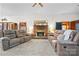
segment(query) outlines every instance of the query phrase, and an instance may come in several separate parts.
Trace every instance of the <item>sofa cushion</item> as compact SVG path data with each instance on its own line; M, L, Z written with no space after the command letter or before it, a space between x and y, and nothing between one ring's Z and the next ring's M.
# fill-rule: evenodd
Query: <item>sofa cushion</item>
M11 39L10 42L10 46L14 46L20 44L20 38L13 38L15 39Z
M60 34L62 34L66 31L64 30L56 30L55 33Z
M73 40L74 42L79 43L79 32L77 33L76 34Z
M24 36L25 40L26 43L28 41L31 40L31 36Z
M64 39L65 35L61 34L59 35L58 35L57 39L60 40L60 39Z
M57 45L57 40L52 40L52 45L55 50Z
M2 39L0 37L0 52L2 49Z
M0 38L3 37L3 33L0 29Z
M76 33L76 31L72 30L67 30L64 32L64 36L65 34L64 40L71 40L72 41Z
M8 48L8 44L5 43L9 40L11 40L7 37L1 37L0 40L0 50L1 48L0 52L2 49L4 50Z
M22 37L26 35L26 31L22 30L19 30L15 33L17 33L17 37Z
M69 37L69 40L72 41L73 41L74 38L76 34L76 31L72 31Z
M58 41L56 40L52 40L52 43L56 43Z
M20 43L24 43L25 41L25 37L20 37Z
M72 31L73 30L67 30L64 32L65 38L64 36L64 40L69 40L70 35Z
M66 31L62 30L56 30L53 35L55 35L53 36L57 38L59 35L64 33Z
M24 35L17 33L17 37L23 37Z
M4 30L4 35L15 34L15 31L13 30Z
M11 39L16 38L16 31L12 30L5 30L4 33L4 37L9 37Z
M11 39L16 38L16 34L11 34L9 35L5 35L5 37L7 37Z

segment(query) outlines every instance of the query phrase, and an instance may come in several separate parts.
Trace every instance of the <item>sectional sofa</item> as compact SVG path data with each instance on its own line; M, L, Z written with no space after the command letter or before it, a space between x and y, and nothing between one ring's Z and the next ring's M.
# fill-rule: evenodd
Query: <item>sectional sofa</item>
M66 39L65 41L65 36L66 38L67 39L66 35L67 37L68 35L67 34L63 34L69 30L67 30L62 33L57 33L56 32L54 33L58 35L55 37L53 32L53 35L49 35L48 38L51 44L51 45L54 49L57 54L61 56L79 56L79 32L77 32L73 30L72 31L69 35L69 37L67 41ZM62 32L62 30L60 31Z
M67 40L63 40L63 39L57 41L57 54L61 56L63 55L66 56L79 56L79 32L74 34L76 35L74 36L73 34L73 39L71 36L72 39Z
M57 38L59 35L63 35L64 31L65 30L56 30L55 32L48 35L48 39L52 47L53 47L56 53L57 50Z
M0 45L2 45L3 50L7 50L18 45L28 41L31 40L31 36L26 33L26 31L22 30L4 30L3 33L3 37L0 38L0 42L1 40Z

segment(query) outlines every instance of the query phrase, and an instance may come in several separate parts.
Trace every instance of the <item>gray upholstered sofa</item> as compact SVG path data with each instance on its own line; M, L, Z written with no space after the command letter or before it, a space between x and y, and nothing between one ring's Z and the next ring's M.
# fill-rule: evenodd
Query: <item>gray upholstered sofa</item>
M21 40L21 43L27 42L27 41L31 40L31 35L30 34L26 34L28 33L24 30L17 30L16 33L18 38L23 38L23 40Z
M69 35L69 36L68 40L65 40L65 36L67 38L68 35L66 34L67 35L64 34L65 32L64 33L57 36L57 39L56 36L55 38L53 34L53 36L49 36L48 38L50 42L51 43L53 48L54 48L56 53L61 56L77 56L78 55L79 57L79 32L73 31L72 29L72 31ZM61 35L61 36L60 37L60 35ZM59 37L59 38L58 39L58 37Z
M57 45L57 54L61 56L64 56L62 55L67 56L79 56L79 32L75 34L75 37L74 35L72 41L71 39L67 40L62 40L64 39L58 40Z
M3 33L4 33L4 37L1 38L3 47L3 50L6 50L20 44L28 41L31 39L31 36L25 34L27 33L22 30L14 31L16 30L4 30Z
M48 35L48 39L51 45L54 49L56 52L57 48L57 38L59 35L63 35L64 31L65 30L56 30L55 32Z

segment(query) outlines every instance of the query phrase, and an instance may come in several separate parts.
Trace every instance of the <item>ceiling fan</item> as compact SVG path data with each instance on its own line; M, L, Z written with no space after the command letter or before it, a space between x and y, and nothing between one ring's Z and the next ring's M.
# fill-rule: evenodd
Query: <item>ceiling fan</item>
M41 3L35 3L31 6L34 7L37 5L41 6L42 8L43 6L43 4Z

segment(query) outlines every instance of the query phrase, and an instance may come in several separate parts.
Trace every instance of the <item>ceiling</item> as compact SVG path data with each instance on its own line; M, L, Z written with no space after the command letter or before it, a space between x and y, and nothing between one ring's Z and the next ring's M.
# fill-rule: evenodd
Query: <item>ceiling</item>
M39 7L33 7L31 6L35 3L0 3L0 19L4 18L8 18L10 21L14 21L17 22L24 19L25 20L27 21L29 25L33 25L33 21L37 18L43 19L47 19L50 25L51 24L54 22L58 21L62 20L61 21L64 19L65 20L72 20L72 16L75 16L75 19L79 19L79 6L76 5L79 5L78 3L42 3L43 5L43 7L37 6ZM69 19L68 17L69 15ZM55 21L54 20L55 18Z
M45 6L43 7L32 7L33 3L2 3L4 4L0 4L1 9L1 13L0 14L3 16L25 16L38 15L43 15L50 16L62 14L76 12L74 13L78 12L77 8L78 10L79 8L77 5L79 5L79 4L65 3L41 3Z

